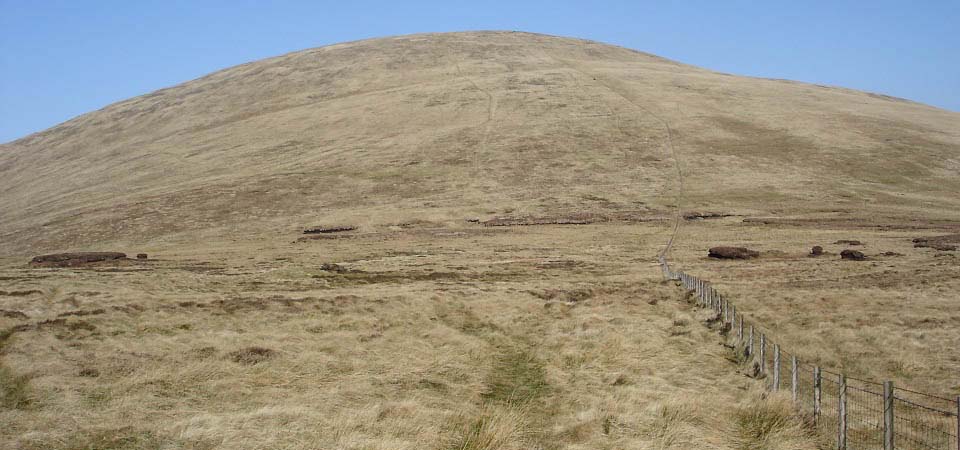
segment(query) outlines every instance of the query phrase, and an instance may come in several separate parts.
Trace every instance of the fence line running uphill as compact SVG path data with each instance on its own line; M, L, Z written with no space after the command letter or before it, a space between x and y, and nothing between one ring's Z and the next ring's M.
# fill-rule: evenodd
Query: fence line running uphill
M679 281L681 285L693 291L696 305L711 310L720 325L721 333L734 339L738 360L749 366L752 376L762 380L768 390L789 392L797 408L823 433L835 436L837 450L874 449L960 450L960 396L951 399L895 387L892 381L879 383L852 377L807 363L787 351L767 329L749 319L707 281L671 268L662 254L659 263L666 279Z

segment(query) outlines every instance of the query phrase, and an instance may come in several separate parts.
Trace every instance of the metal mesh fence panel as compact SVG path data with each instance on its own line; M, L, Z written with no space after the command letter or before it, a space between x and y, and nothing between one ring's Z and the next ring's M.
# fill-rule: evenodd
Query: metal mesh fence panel
M798 396L797 403L800 410L805 416L812 417L814 412L814 367L801 361L799 366L798 385Z
M894 397L894 424L896 449L945 449L956 450L958 445L957 432L957 420L956 413L949 410L932 407L901 398L901 392L897 391Z
M854 450L861 449L870 450L883 449L884 417L884 406L882 385L848 378L847 393L848 437L848 449Z
M746 318L742 309L732 313L733 304L723 297L707 282L683 272L670 270L663 257L661 261L666 278L677 280L685 287L696 292L697 304L718 313L718 320L730 320L732 327L727 331L721 321L721 331L729 333L728 338L735 338L736 348L751 374L756 376L767 389L785 392L792 396L803 418L813 424L823 448L837 448L845 442L845 449L885 449L885 439L892 438L893 449L925 449L960 450L960 398L952 399L932 395L855 378L847 378L838 373L822 369L798 359L794 378L794 355L781 348L778 359L773 333L761 325ZM742 338L738 332L742 322ZM846 424L841 434L841 423ZM887 430L892 421L893 430Z
M840 384L839 379L839 375L823 371L821 381L821 407L820 414L816 420L816 424L819 431L835 443L839 427L839 390Z

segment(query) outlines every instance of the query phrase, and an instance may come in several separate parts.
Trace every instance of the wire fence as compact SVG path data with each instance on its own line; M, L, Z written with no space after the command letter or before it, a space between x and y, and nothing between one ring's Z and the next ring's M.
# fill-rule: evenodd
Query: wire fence
M808 363L781 347L780 342L758 323L748 319L736 306L705 281L681 271L673 271L662 254L659 262L665 278L678 281L686 288L693 291L696 305L711 310L723 333L734 339L738 359L745 365L752 376L762 381L768 390L789 392L801 415L839 450L912 449L960 450L960 396L953 399L895 387L892 381L880 383L851 377Z

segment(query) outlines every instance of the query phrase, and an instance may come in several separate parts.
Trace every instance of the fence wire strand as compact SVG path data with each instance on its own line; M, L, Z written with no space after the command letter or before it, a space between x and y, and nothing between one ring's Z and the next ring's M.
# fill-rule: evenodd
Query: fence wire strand
M694 294L694 301L698 306L712 310L726 335L735 341L733 347L754 376L769 390L776 390L791 395L801 416L811 423L829 446L840 442L840 434L846 435L846 449L884 449L887 427L892 426L892 437L895 449L917 449L960 450L960 443L958 439L960 399L952 399L849 376L817 366L782 348L770 330L744 315L744 311L737 307L735 315L730 313L736 305L727 298L721 296L711 284L681 271L676 272L670 269L665 257L660 256L660 264L666 279L675 280ZM888 402L892 410L892 424L887 425L886 410ZM845 413L846 425L845 434L841 428L841 410ZM775 363L779 347L779 368ZM816 402L819 382L819 404ZM738 332L742 323L742 337ZM892 395L887 397L888 386ZM793 357L798 357L795 367ZM841 396L846 400L841 406Z

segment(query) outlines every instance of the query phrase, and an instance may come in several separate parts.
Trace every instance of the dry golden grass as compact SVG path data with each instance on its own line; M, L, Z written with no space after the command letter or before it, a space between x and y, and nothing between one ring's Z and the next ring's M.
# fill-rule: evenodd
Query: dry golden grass
M478 225L449 224L444 227L419 227L277 246L215 247L216 258L200 261L188 250L157 254L158 260L118 268L38 269L8 266L0 274L16 290L39 290L40 294L3 298L4 307L23 311L29 319L0 319L4 328L61 317L67 320L17 330L3 348L4 372L24 379L23 403L0 407L0 446L18 448L435 448L439 449L602 448L809 448L809 433L787 422L758 434L746 428L735 412L749 408L765 415L751 380L738 374L715 334L698 323L706 317L677 300L677 288L661 281L655 264L637 263L637 254L656 248L666 227L622 224L509 228L491 231ZM337 263L349 273L321 271L321 263ZM63 315L98 310L97 314Z
M960 223L933 224L920 221L904 224L891 220L886 225L919 228L886 230L864 227L817 224L794 226L744 224L739 217L686 223L674 251L673 263L676 267L710 281L748 317L757 321L788 351L807 361L854 376L876 381L893 380L899 386L950 398L960 395L960 353L960 315L955 306L956 293L960 287L960 261L956 252L913 247L912 238L947 234ZM707 247L727 243L742 245L761 251L761 258L749 261L714 261L706 257ZM839 253L846 248L861 249L869 259L861 262L840 260ZM809 257L810 247L821 245L828 254L817 258ZM846 239L861 240L865 246L838 245L833 242Z
M675 159L666 150L668 122L685 171L687 206L732 209L753 214L785 214L869 206L868 210L929 217L960 209L960 126L960 114L923 105L850 90L716 73L631 50L588 41L525 33L476 32L416 35L355 42L297 52L228 69L176 86L122 102L0 147L0 253L24 257L38 252L134 245L160 248L221 235L240 240L278 236L324 221L354 220L360 225L429 216L447 220L512 212L540 214L631 210L651 216L671 211L676 193Z
M487 32L408 36L342 44L246 64L90 113L0 148L0 332L0 446L19 448L376 448L499 449L522 448L778 449L813 448L816 442L782 399L765 397L738 370L701 311L692 310L674 284L661 282L654 258L669 236L674 208L731 213L733 217L685 223L671 258L676 267L711 280L801 357L860 376L895 379L898 385L957 395L959 317L954 304L959 277L956 253L911 248L910 238L960 229L960 115L923 105L844 89L725 75L598 43L522 33ZM111 267L40 269L23 266L36 253L74 250L146 251L154 259ZM564 217L585 212L611 221L581 226L483 227L463 220L510 216ZM759 260L732 263L705 260L706 248L720 244L747 245L765 252ZM836 239L864 239L870 262L838 262ZM298 242L301 229L316 226L358 225L354 232ZM742 218L791 219L787 224L744 224ZM813 244L835 254L817 259L804 257ZM682 196L676 169L685 173Z

